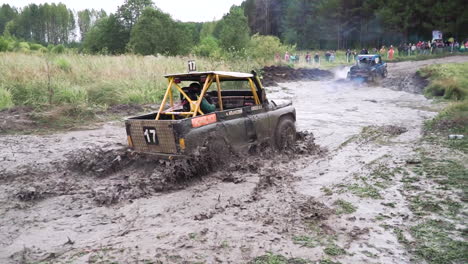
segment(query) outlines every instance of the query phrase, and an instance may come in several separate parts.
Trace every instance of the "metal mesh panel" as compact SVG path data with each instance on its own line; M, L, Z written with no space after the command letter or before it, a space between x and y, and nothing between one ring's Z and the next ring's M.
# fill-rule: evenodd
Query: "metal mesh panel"
M130 131L135 151L145 152L168 153L170 154L177 153L175 138L172 126L172 121L158 120L131 120L130 123L131 124ZM158 144L148 144L145 139L144 130L145 127L150 127L155 128Z

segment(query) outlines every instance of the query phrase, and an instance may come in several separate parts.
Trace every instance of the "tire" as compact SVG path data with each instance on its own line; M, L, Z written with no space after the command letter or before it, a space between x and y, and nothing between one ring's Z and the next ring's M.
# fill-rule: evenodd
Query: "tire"
M278 123L278 124L275 131L275 142L276 148L280 151L284 151L290 149L292 149L295 143L296 139L296 131L295 122L290 118L282 118Z
M370 81L368 82L375 83L377 82L377 74L374 72L372 72L369 79Z
M387 70L385 69L382 74L382 78L386 78L388 74Z

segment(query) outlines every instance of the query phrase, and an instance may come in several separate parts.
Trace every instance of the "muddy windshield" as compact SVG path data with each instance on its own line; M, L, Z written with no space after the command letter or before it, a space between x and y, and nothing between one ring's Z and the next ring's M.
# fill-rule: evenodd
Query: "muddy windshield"
M357 65L365 67L375 65L376 63L374 59L370 58L362 58L364 59L359 59L357 63Z

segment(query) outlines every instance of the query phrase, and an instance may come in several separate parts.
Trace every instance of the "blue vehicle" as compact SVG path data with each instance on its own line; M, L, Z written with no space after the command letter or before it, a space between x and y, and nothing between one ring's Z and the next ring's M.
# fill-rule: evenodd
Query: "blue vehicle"
M385 78L387 75L387 63L383 62L381 56L377 54L371 55L358 55L356 61L356 65L353 65L347 75L348 79L353 80L362 80L368 82L374 82L380 78Z

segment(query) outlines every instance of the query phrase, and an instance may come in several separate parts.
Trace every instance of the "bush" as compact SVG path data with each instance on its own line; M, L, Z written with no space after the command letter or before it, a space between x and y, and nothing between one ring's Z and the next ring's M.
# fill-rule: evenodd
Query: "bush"
M65 47L61 44L58 45L52 48L52 52L57 54L61 54L65 52Z
M273 60L276 54L283 54L287 51L293 53L296 47L292 46L287 46L282 44L279 38L272 36L263 36L256 34L251 37L250 43L248 47L248 55L253 58L267 60Z
M0 38L0 52L4 52L8 50L8 43L9 45L8 41L1 37Z
M62 86L55 92L54 97L54 103L60 104L64 105L62 104L78 105L87 103L88 97L87 91L82 87L76 86L68 87L66 86Z
M32 106L36 107L48 104L49 93L47 89L47 84L37 82L39 83L16 83L11 87L7 87L11 94L14 105Z
M0 88L0 110L1 110L12 107L14 105L13 102L11 93L7 90L1 87Z
M442 96L446 99L453 100L463 100L468 98L468 75L465 70L468 69L468 63L454 63L452 64L442 64L425 67L418 71L421 76L430 80L430 85L426 88L425 93L428 96Z
M25 42L16 42L15 45L15 51L20 52L26 53L30 51L30 48L29 43Z
M88 91L88 99L90 103L109 106L121 103L123 100L123 91L122 87L114 84L108 83L99 83L95 84L88 88L87 93Z
M209 36L201 40L200 44L194 47L193 52L194 53L199 56L220 58L219 57L221 56L222 52L217 39L212 36Z
M32 43L34 44L30 44L30 50L36 51L40 51L41 49L45 49L45 47L40 44L38 44Z
M71 70L72 68L70 63L64 58L60 58L56 60L55 63L59 69L65 72L71 72Z

